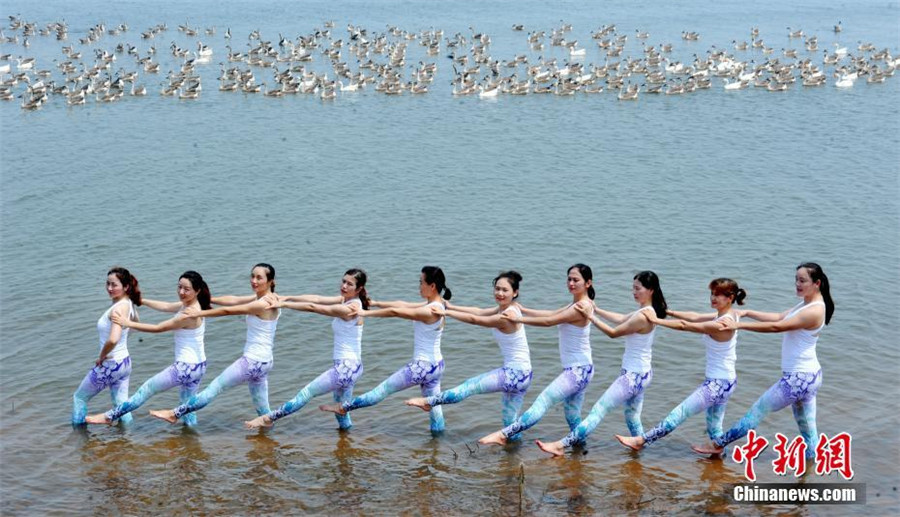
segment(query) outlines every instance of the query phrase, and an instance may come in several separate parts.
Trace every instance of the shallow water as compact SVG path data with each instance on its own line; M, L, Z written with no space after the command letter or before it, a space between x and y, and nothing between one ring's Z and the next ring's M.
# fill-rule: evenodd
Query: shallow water
M648 29L651 43L674 42L673 60L749 38L750 25L777 51L789 45L787 25L820 35L820 49L866 41L900 55L897 2L818 2L786 7L776 2L719 2L712 17L707 4L664 6L646 2L579 3L493 2L486 6L459 2L313 2L287 8L230 2L84 3L13 1L2 10L39 23L67 20L71 45L97 22L130 24L122 37L106 36L93 47L111 50L120 39L147 49L138 32L165 21L170 30L153 41L165 66L159 78L146 78L148 97L68 108L59 97L38 112L25 112L14 102L0 104L0 211L0 446L3 514L180 512L222 514L275 510L296 513L519 514L610 513L894 514L900 510L897 331L894 288L900 278L900 125L897 78L840 91L832 86L783 92L710 90L676 97L642 95L637 103L618 102L612 95L502 97L493 101L451 97L451 61L410 43L407 62L436 61L440 71L430 94L392 97L366 91L328 103L307 96L273 99L215 90L228 26L237 50L257 27L268 40L308 33L332 18L341 37L348 22L381 32L388 23L415 32L441 27L446 37L472 28L492 35L491 54L502 60L527 51L524 34L568 23L589 54L585 63L603 64L589 31L614 22L622 35ZM631 311L630 279L638 269L656 270L672 308L705 311L710 278L733 276L749 291L748 308L781 311L793 305L793 267L810 259L824 265L838 309L817 350L826 378L818 398L818 428L827 434L852 433L855 481L867 484L867 506L740 506L725 498L725 485L742 481L741 465L695 458L687 446L702 437L704 420L697 416L653 449L631 455L610 438L625 430L620 412L613 412L592 435L586 454L546 459L530 440L560 438L567 430L558 406L527 434L525 444L505 450L478 448L472 442L499 427L499 396L486 395L444 408L449 430L437 438L428 433L426 416L401 404L411 390L353 414L354 429L337 434L333 418L309 407L265 433L245 432L240 423L253 415L246 387L227 391L201 413L197 430L169 427L139 412L132 427L70 429L71 395L96 355L96 319L108 305L102 283L108 266L122 264L137 274L147 297L173 300L176 277L187 268L201 271L216 294L248 294L247 272L259 260L276 265L279 293L335 293L345 268L364 266L374 298L415 300L419 267L440 264L459 304L491 305L490 279L504 268L523 272L522 303L552 308L566 303L565 268L576 261L593 266L600 305L619 311ZM331 364L331 331L327 318L287 312L280 323L269 399L279 405ZM662 330L656 336L653 385L647 390L642 421L651 426L702 381L704 352L697 336ZM739 344L739 385L725 421L733 423L779 375L780 339L745 331ZM381 320L366 323L360 392L376 385L410 358L412 330L409 322ZM487 330L450 321L444 334L445 388L499 364L500 357ZM157 95L166 70L177 65L165 52L171 42L192 49L199 38L215 48L214 62L202 69L204 93L193 103ZM208 322L209 381L240 354L245 328L240 318ZM171 362L171 335L134 334L132 389ZM559 364L555 329L528 328L535 374L526 405L558 374ZM586 401L593 403L619 372L622 344L593 333L595 373ZM37 56L40 68L52 68L61 44L35 35L29 50L2 43L0 53ZM790 411L767 417L758 431L773 441L775 432L797 433ZM218 27L216 37L187 38L176 26ZM771 447L757 463L761 482L784 481L768 469ZM146 408L170 408L178 399L174 390L151 399ZM104 392L90 403L91 412L109 408ZM700 42L681 42L682 30L700 31ZM639 44L630 37L625 53L639 54ZM142 319L157 322L163 317L145 308ZM837 36L830 29L839 19L846 30ZM526 33L511 32L512 23L525 23ZM544 56L568 57L549 46Z

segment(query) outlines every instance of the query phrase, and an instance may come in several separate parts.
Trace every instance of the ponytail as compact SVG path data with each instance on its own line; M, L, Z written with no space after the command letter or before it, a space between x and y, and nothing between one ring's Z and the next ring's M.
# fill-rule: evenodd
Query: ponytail
M807 270L813 282L820 281L819 288L826 307L825 324L829 324L835 309L834 303L831 297L829 281L821 267L816 263L809 262L800 264L797 269L803 268Z
M211 309L211 295L209 287L198 272L190 270L182 274L180 278L188 279L194 290L198 291L197 299L203 310Z
M136 306L142 306L142 296L137 278L135 277L126 268L115 266L108 271L107 276L114 273L122 284L124 289L132 303Z
M363 269L351 268L344 273L345 276L351 276L355 279L358 292L358 297L361 303L363 310L367 310L371 304L371 300L368 295L365 286L367 282L367 275Z
M724 295L732 298L733 302L743 306L743 301L747 295L746 291L738 286L738 284L735 280L728 278L718 278L711 281L709 285L709 288L714 295Z
M634 280L639 281L644 288L649 289L653 291L652 296L651 303L658 318L663 319L667 317L667 303L661 289L658 276L653 271L642 271L634 276Z
M435 285L437 292L441 295L444 300L450 300L452 296L452 293L446 285L446 280L443 271L438 266L424 266L420 272L424 274L424 279L426 283Z

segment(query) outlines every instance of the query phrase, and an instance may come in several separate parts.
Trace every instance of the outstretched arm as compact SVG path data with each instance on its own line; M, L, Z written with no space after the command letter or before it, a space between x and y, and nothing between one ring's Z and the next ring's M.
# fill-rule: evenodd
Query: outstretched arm
M392 301L374 301L374 300L370 302L370 306L374 307L383 308L414 308L419 307L425 305L421 302Z
M146 298L142 298L142 305L153 309L162 312L168 312L172 313L177 312L183 305L179 302L167 302L150 299Z
M558 325L562 323L569 323L577 325L583 325L586 319L585 316L576 310L576 305L572 305L563 309L544 316L517 316L508 312L503 314L503 317L512 321L534 326L542 326L546 327Z
M229 306L236 306L250 303L257 299L255 295L243 295L239 296L229 295L211 297L211 303L216 305Z
M692 332L709 335L718 341L728 341L733 335L733 331L729 330L723 330L718 321L708 321L696 322L679 319L660 319L654 314L648 314L647 317L651 323L676 330Z
M518 306L523 315L523 316L534 317L546 317L554 315L566 310L570 306L566 306L553 310L545 310L529 308L518 304Z
M444 313L448 316L466 323L486 327L507 330L514 330L516 323L506 319L496 313L488 316L473 314L467 312L463 312L455 309L447 309Z
M125 328L131 328L139 331L151 333L159 333L184 328L190 323L195 321L195 318L182 315L177 316L156 324L143 323L130 320L126 317L122 317L114 313L109 317L113 323Z
M248 315L246 314L260 315L270 308L267 297L258 299L254 296L249 297L252 299L250 302L237 305L224 304L220 307L204 310L197 310L193 307L185 308L184 314L193 317L215 317L235 315Z
M450 310L482 316L487 316L495 314L499 314L499 307L496 306L487 308L482 308L470 306L463 306L452 304L449 302L445 302L447 309Z
M415 308L399 307L393 307L370 310L365 310L359 311L359 315L365 317L396 317L429 323L434 323L440 319L440 316L436 315L424 304L421 304Z
M667 310L666 313L671 316L680 320L685 320L689 322L696 322L694 323L712 321L716 319L718 313L702 313L683 311ZM675 328L660 322L664 320L661 320L653 322L670 328Z
M325 305L306 302L280 302L274 307L282 307L299 311L310 312L332 317L337 317L346 321L351 319L359 314L358 307L351 307L350 305L340 304L337 305L333 304Z
M322 305L333 305L342 303L343 299L339 296L323 296L311 294L305 294L301 295L296 295L278 296L279 300L289 302L312 303Z
M749 322L743 321L737 322L727 319L718 320L723 329L743 329L756 332L769 333L776 333L802 329L814 329L821 325L824 320L825 312L823 307L814 307L802 311L798 313L793 317L776 321L767 321Z
M784 319L790 311L789 310L779 313L766 312L749 310L742 311L737 311L741 316L753 319L762 322L776 322Z
M599 307L594 302L594 312L601 317L615 324L620 324L624 322L628 319L628 315L606 310Z

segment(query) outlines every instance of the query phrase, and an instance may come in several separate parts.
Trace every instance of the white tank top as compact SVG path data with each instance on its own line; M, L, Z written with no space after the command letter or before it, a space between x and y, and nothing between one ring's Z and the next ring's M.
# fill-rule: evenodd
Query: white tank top
M496 328L492 329L493 335L499 346L504 359L504 366L507 367L522 370L531 370L530 354L525 331L524 326L520 324L518 330L510 334L504 333ZM517 306L511 306L512 310L517 316L521 316L521 312Z
M443 328L444 318L440 317L435 323L429 324L419 321L414 321L414 353L413 360L424 360L435 364L441 361L442 357L440 347ZM439 305L443 306L443 302L433 302L426 305L426 307L433 305Z
M563 368L567 368L576 366L593 364L590 339L591 323L589 322L586 326L581 327L568 323L561 323L558 325L559 347L560 357Z
M278 309L275 320L265 320L249 313L246 317L247 329L246 340L244 348L243 355L249 359L259 362L269 362L273 361L274 340L278 321L282 312Z
M205 324L205 318L201 318L201 325L194 329L177 329L173 331L174 339L175 361L193 364L198 364L206 361L204 346Z
M785 332L783 336L782 347L782 372L818 372L821 368L816 355L816 345L820 331L824 328L825 324L823 320L823 324L814 330L801 329ZM825 304L819 301L806 305L802 302L793 308L783 320L787 320L806 308Z
M333 337L334 341L333 360L352 360L361 362L361 341L363 326L359 324L359 316L347 321L335 316L332 322ZM358 297L344 302L344 305L356 304L361 307L361 303Z
M111 330L112 323L109 317L114 307L122 303L127 303L129 307L129 318L134 318L134 309L131 303L131 300L126 298L117 302L109 307L98 320L97 325L99 339L100 351L109 338ZM123 328L119 340L115 346L105 358L117 361L121 361L128 357L127 340L130 328Z
M651 370L652 348L656 329L656 325L648 334L641 334L635 333L624 336L625 344L625 349L622 362L622 368L630 372L645 373ZM628 319L635 317L645 310L654 310L652 306L647 306L633 312Z
M736 372L735 368L736 360L736 347L738 331L734 331L731 338L725 342L717 341L707 334L703 334L701 338L706 348L706 367L705 376L709 379L726 379L731 380L736 379ZM714 319L718 321L724 318L730 318L736 321L739 319L733 313L728 313Z

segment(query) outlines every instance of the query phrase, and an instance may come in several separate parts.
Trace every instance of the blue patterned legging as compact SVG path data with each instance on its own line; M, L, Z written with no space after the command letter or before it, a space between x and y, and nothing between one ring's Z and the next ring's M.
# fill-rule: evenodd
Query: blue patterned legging
M723 435L722 424L727 403L736 388L736 379L708 379L675 408L657 426L642 434L645 444L649 444L669 434L689 417L706 409L707 433L711 440Z
M250 394L258 416L269 412L267 376L273 367L273 362L259 362L242 356L228 367L203 390L190 398L187 402L180 405L173 410L177 419L187 414L194 412L203 408L224 390L244 383L248 384Z
M488 393L502 392L502 420L504 426L511 425L517 417L532 379L532 371L506 367L505 366L469 379L454 388L426 398L426 403L433 407L444 404L455 404L473 395Z
M413 360L400 369L372 390L353 399L342 403L342 409L348 411L377 404L391 394L408 388L415 385L419 385L423 396L428 397L440 393L440 383L444 367L443 359L438 363L422 360ZM434 432L444 431L445 424L441 407L437 406L430 410L430 429Z
M593 376L593 364L587 364L564 368L563 372L542 391L532 405L516 420L501 430L501 434L509 440L515 440L521 432L526 430L535 425L551 407L561 402L564 402L564 415L571 430L581 423L580 415L586 389Z
M768 413L780 410L791 404L794 416L807 447L806 451L807 457L814 457L817 436L816 421L816 394L822 383L822 370L816 372L783 372L782 378L767 390L753 405L740 421L724 434L713 440L716 445L722 447L745 436L750 429L755 429L762 420Z
M75 392L73 398L72 425L79 425L84 424L87 411L87 405L88 401L109 386L112 403L116 405L123 403L128 397L129 379L132 368L129 356L120 361L107 360L91 369L86 375ZM127 425L133 419L130 414L120 420Z
M114 421L137 409L148 399L157 393L170 389L176 386L180 386L180 399L182 403L186 402L197 392L204 373L206 369L206 362L198 363L186 363L177 361L148 380L125 402L106 412L107 421ZM191 426L195 425L197 420L195 414L186 414L182 419L184 425Z
M619 376L594 405L587 417L562 439L563 447L570 447L578 443L582 443L585 439L599 424L609 410L619 406L624 405L625 420L631 434L636 437L644 432L640 419L643 401L644 389L652 382L652 370L645 373L632 372L622 369Z
M334 360L332 368L324 372L298 392L295 397L275 410L268 413L268 417L274 422L279 419L300 410L313 398L329 392L333 393L334 402L345 402L351 397L355 383L363 372L363 366L361 362L354 360L344 359L342 360ZM353 425L349 415L336 415L340 429L348 429Z

